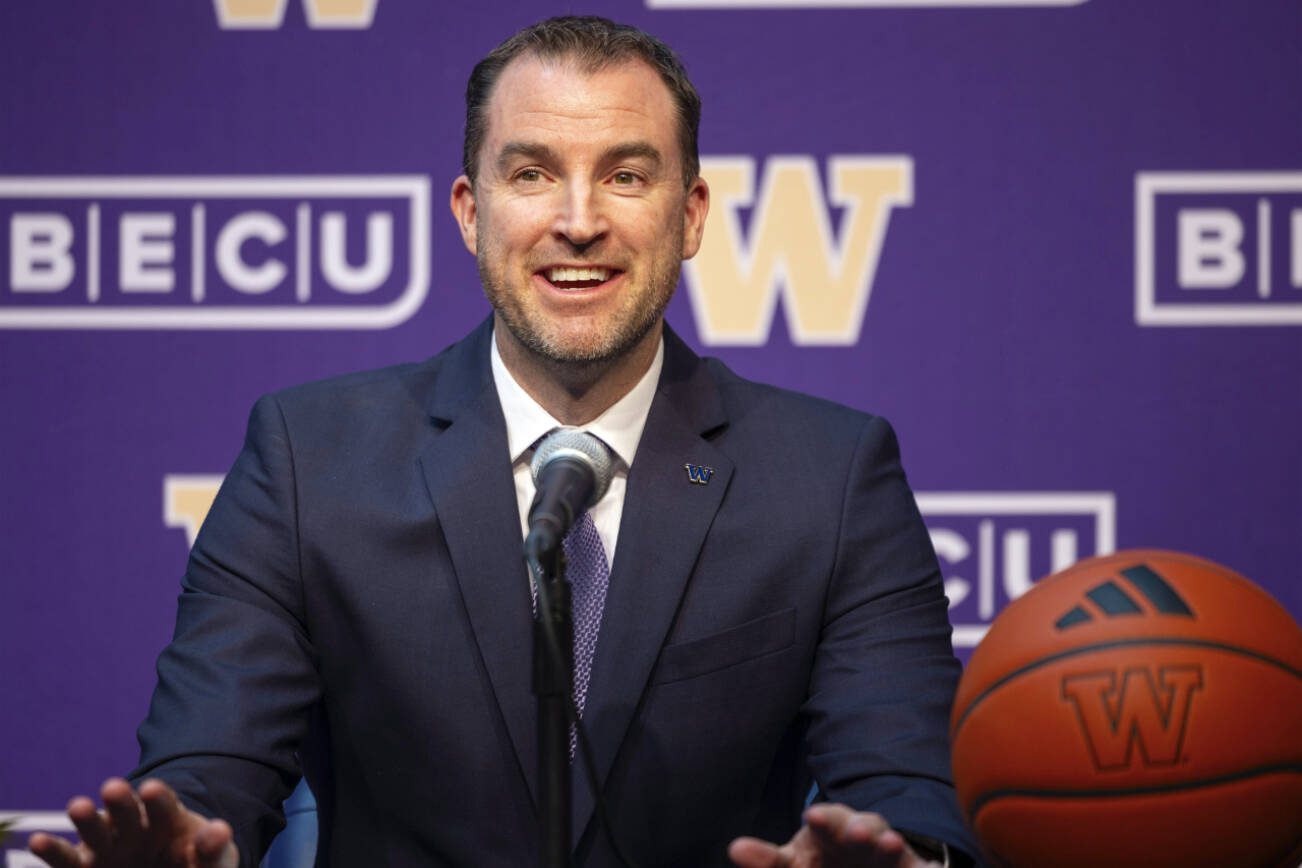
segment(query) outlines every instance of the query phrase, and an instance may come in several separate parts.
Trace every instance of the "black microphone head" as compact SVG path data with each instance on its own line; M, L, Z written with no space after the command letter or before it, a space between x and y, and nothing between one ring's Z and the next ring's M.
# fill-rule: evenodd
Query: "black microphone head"
M609 488L613 471L610 451L602 441L593 435L579 429L567 426L556 429L543 438L535 450L531 465L531 471L535 487L539 485L544 470L554 461L566 459L580 462L591 469L593 476L593 487L591 496L584 508L589 508L599 502Z

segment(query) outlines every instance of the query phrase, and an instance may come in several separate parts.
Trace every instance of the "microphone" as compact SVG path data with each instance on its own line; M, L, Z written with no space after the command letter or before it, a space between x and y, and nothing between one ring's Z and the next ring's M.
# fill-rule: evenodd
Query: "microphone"
M528 519L529 530L525 543L525 555L540 559L556 552L566 534L583 512L601 499L609 488L612 474L611 457L608 449L596 436L572 427L561 427L547 435L538 446L531 463L531 470L537 493L530 508Z

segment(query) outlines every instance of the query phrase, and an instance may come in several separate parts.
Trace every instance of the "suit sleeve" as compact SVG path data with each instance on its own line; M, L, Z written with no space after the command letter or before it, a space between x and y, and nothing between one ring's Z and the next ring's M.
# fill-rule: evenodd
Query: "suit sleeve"
M962 822L952 784L949 758L948 719L960 669L953 652L943 583L932 545L902 470L896 438L886 421L873 417L862 429L845 488L833 573L824 609L822 635L814 662L807 705L810 768L825 798L882 814L897 828L942 840L972 855L977 851Z
M132 780L156 777L170 784L193 811L227 820L234 828L243 865L255 865L284 823L281 805L301 774L295 755L305 735L310 714L321 693L314 652L307 630L301 584L293 459L283 415L274 397L263 397L253 409L244 447L222 486L193 547L182 585L174 637L157 662L158 680L148 716L137 732L143 754Z

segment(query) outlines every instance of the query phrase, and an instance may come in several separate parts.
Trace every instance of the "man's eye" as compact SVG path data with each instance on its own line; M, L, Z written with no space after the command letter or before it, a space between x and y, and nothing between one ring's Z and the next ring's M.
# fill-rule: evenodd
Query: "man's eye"
M540 170L536 169L523 169L516 174L516 180L528 183L535 183L542 180L543 176Z
M630 186L636 184L640 179L636 174L630 171L621 171L615 173L612 177L612 182L618 186Z

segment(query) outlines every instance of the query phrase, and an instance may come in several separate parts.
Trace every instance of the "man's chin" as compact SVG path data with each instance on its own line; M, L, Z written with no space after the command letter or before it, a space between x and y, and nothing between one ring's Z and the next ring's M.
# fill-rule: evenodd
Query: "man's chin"
M607 364L627 354L630 347L600 343L543 341L529 348L553 364L584 367Z
M542 333L536 330L522 330L511 328L512 332L518 342L534 354L553 364L585 367L610 363L632 352L650 329L644 329L637 335L619 334L612 336L611 330L598 328Z

